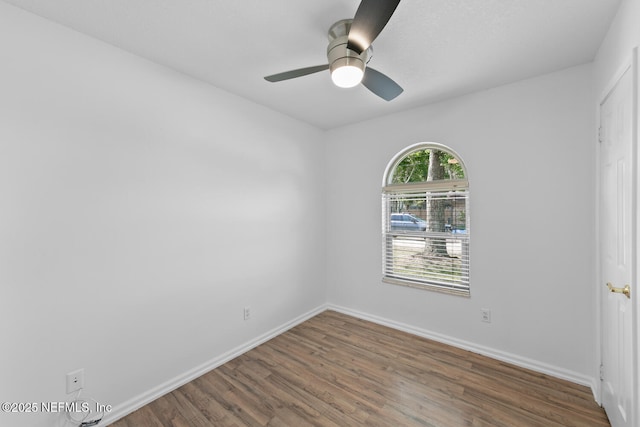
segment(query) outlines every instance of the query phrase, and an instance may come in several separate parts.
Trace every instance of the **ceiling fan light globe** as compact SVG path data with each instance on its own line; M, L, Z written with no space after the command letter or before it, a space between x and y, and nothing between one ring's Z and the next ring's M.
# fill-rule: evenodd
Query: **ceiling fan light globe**
M347 65L335 68L331 73L331 77L334 84L339 87L344 88L350 88L358 85L362 81L364 73L362 69L359 67L351 65Z

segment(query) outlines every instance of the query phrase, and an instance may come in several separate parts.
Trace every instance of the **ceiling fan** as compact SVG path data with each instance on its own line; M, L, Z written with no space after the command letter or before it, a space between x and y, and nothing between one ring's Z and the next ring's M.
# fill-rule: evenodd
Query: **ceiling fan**
M400 0L362 0L353 19L344 19L333 24L328 32L329 42L327 49L328 64L313 66L284 72L264 77L268 82L278 82L330 69L332 80L337 87L353 87L361 83L372 92L387 101L394 99L404 91L396 82L384 74L372 68L367 66L372 56L372 42L378 36L393 14Z

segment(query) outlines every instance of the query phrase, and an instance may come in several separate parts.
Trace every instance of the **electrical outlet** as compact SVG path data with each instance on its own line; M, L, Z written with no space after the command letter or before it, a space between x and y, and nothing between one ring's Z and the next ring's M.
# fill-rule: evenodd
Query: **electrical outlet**
M491 310L489 309L481 309L481 321L488 323L491 323Z
M79 369L75 371L66 374L66 393L69 394L81 389L84 388L84 369Z
M251 311L250 306L246 306L245 308L244 306L244 319L245 321L250 319L251 315Z

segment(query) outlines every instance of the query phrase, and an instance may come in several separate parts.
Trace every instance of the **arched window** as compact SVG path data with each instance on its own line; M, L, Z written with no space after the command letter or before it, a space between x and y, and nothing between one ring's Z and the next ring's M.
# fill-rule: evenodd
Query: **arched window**
M411 146L396 155L388 165L384 175L382 192L383 220L383 282L412 286L463 295L469 295L469 188L466 169L459 156L448 147L434 143L419 143Z

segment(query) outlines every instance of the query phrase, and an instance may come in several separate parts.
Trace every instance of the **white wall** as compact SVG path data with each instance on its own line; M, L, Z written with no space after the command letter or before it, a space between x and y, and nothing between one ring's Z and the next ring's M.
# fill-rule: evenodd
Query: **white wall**
M593 277L594 218L593 137L594 121L591 65L585 65L329 132L327 153L328 257L327 279L330 304L394 325L590 385L594 382L595 353ZM471 298L467 298L381 283L381 187L383 171L393 156L408 145L425 141L443 143L458 152L467 166L470 183L471 247ZM492 309L492 324L480 322L480 308Z
M605 90L612 81L616 72L629 60L633 48L640 45L640 27L639 23L640 15L640 0L622 0L620 7L600 48L594 62L595 70L595 83L597 100L595 101L600 102Z
M67 372L84 367L86 374L85 394L117 407L260 337L325 304L323 132L279 114L26 13L0 2L0 268L0 401L39 402L66 400L64 379ZM1 414L0 426L51 426L61 421L57 414ZM251 305L252 320L242 321L244 305Z

